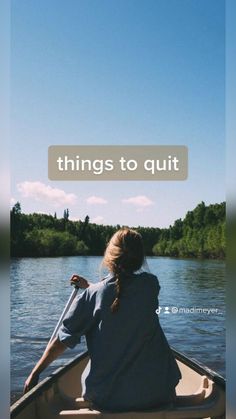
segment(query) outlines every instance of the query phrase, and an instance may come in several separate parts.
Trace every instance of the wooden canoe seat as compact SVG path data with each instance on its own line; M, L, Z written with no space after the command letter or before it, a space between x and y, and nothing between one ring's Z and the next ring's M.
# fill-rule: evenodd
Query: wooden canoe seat
M179 396L177 397L176 406L182 406L197 405L203 401L206 396L206 389L210 388L209 387L209 381L207 377L208 376L202 376L200 385L198 391L191 395L187 395Z
M176 405L184 406L189 405L195 405L200 403L204 398L206 394L206 389L209 388L209 381L207 377L206 376L202 376L201 383L197 392L196 392L192 395L182 396L178 396ZM80 409L87 409L92 407L90 402L85 400L81 397L77 398L76 399L76 404L79 410Z
M63 419L87 419L91 418L112 419L179 419L202 418L210 417L215 418L219 417L222 413L225 401L224 399L224 395L220 390L216 384L205 376L202 376L201 384L198 391L192 395L178 396L175 404L171 406L166 406L166 408L154 409L149 411L125 412L109 412L94 410L90 407L90 403L81 398L76 399L77 410L65 410L61 411L59 416Z
M90 410L89 408L82 408L78 410L69 410L61 411L60 413L60 417L63 419L82 419L103 418L102 413L102 412L94 410Z

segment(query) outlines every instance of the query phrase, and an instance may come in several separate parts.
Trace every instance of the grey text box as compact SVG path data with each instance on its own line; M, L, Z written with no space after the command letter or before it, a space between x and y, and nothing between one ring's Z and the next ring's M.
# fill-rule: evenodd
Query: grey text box
M133 146L113 146L103 145L97 146L87 145L73 146L75 145L63 146L54 145L49 147L48 152L48 176L50 180L65 181L83 181L110 180L115 181L127 180L151 181L177 181L186 180L188 175L188 150L186 146L180 145L169 146L159 145L155 146L151 145Z

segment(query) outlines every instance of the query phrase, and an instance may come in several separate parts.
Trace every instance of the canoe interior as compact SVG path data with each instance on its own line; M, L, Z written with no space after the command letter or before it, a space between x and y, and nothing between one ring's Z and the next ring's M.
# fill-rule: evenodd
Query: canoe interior
M11 419L54 419L58 418L65 419L101 418L108 419L167 419L214 418L221 419L225 418L225 379L212 371L196 362L173 350L182 374L182 378L176 389L177 393L177 402L175 406L167 406L161 409L155 409L150 411L115 413L92 410L81 398L81 386L80 377L89 359L88 354L84 353L76 358L44 380L33 389L14 404L11 409Z

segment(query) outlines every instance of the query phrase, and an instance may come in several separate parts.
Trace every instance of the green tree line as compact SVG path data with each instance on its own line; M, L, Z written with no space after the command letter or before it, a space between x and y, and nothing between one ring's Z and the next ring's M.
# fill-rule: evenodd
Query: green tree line
M52 215L34 213L30 214L22 213L20 204L18 201L11 210L11 257L39 257L85 255L102 255L110 238L121 226L98 225L90 222L89 215L84 220L74 221L69 220L69 210L65 208L63 217L58 218L56 213ZM147 227L137 226L136 230L142 234L146 255L181 257L212 258L225 258L225 202L206 206L203 201L192 211L188 211L184 219L177 219L169 228Z

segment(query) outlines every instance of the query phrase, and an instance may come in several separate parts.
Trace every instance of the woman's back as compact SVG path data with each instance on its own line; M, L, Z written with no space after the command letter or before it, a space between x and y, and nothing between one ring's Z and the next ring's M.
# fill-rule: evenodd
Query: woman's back
M181 375L159 323L157 314L159 286L157 278L153 275L144 272L140 274L131 274L121 278L122 288L119 308L115 314L110 310L116 294L116 278L111 277L97 284L90 286L75 302L73 308L68 315L59 334L60 340L72 348L78 342L81 335L85 334L91 361L84 372L82 379L84 398L90 400L100 408L111 410L126 410L151 408L169 401L179 380Z

